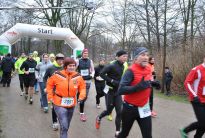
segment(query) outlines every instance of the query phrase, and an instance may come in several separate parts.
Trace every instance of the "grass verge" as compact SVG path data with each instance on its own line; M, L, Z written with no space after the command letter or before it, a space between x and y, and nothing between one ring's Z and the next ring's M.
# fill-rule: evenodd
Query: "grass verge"
M178 95L174 94L170 96L166 96L165 94L160 92L161 91L154 91L154 93L157 97L165 99L174 101L184 103L189 103L188 97L184 95Z

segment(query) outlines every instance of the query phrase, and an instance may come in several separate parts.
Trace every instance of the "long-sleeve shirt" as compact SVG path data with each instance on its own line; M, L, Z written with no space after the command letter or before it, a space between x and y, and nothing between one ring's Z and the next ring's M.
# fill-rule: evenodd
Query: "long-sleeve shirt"
M190 101L192 101L194 97L198 96L200 100L200 102L205 103L205 63L202 64L197 66L192 69L187 76L185 81L184 84L186 91L188 92Z
M41 62L37 64L35 74L38 81L39 82L43 82L43 78L46 72L46 70L52 66L54 65L50 62L43 62L45 61Z
M120 61L116 61L104 67L100 74L101 77L105 80L107 85L115 89L119 89L118 88L123 72L124 68L123 63L120 62Z

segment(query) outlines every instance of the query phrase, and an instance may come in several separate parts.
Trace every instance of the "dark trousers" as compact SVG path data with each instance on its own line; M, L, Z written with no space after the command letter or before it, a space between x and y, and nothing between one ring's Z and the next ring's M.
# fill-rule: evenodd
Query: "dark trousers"
M6 83L8 87L9 86L11 82L11 72L3 72L2 78L2 82L5 87Z
M52 119L53 123L57 123L57 117L56 113L54 109L54 106L52 109Z
M103 90L105 87L105 83L104 82L100 83L99 82L95 82L96 92L96 104L100 104L100 98L104 96L104 94Z
M136 119L138 123L141 131L142 135L143 138L152 138L152 125L151 116L149 116L145 118L140 118L139 114L138 109L137 107L131 107L127 104L124 103L123 105L122 116L122 129L118 137L119 138L126 138L128 136L133 124Z
M204 136L205 130L205 104L201 105L203 104L200 104L192 103L192 106L194 110L197 120L197 121L192 123L183 130L187 133L188 133L192 131L196 130L196 135L195 133L194 138L202 138L203 134Z
M86 101L88 97L89 91L91 84L92 83L86 83L86 96L85 100L80 103L80 113L84 113L84 109L85 101Z
M114 89L114 91L110 89L107 95L107 110L103 111L99 116L99 119L101 119L106 116L111 114L111 113L113 109L114 108L115 108L116 114L115 123L116 127L116 131L120 131L121 118L122 102L122 97L120 96L116 96L114 95L116 91Z
M22 92L24 91L24 74L19 74L20 87Z
M167 81L166 83L165 81L166 89L166 94L170 94L171 81Z
M153 109L153 97L154 93L153 92L153 88L151 86L151 91L149 100L150 108L151 112Z

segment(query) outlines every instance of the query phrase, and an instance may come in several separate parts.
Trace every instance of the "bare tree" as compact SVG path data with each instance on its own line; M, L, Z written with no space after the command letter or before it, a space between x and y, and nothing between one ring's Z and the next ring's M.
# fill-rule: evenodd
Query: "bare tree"
M187 2L184 0L179 0L179 4L183 20L184 26L183 41L183 45L182 43L183 47L183 51L185 52L186 51L187 39L187 33L188 25L190 18L191 1L192 0L188 0L188 5Z

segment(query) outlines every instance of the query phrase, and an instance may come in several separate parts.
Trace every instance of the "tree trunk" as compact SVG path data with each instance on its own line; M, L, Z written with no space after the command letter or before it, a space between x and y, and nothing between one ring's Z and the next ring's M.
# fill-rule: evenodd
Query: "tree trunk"
M149 12L148 8L149 0L146 0L146 5L145 3L146 7L145 5L146 10L146 14L147 20L146 18L147 22L146 20L147 25L147 29L148 39L148 46L150 50L151 55L152 53L151 41L150 34L150 21Z
M183 47L183 52L186 52L187 38L187 30L189 21L190 13L191 4L191 0L188 1L187 12L186 9L182 9L184 10L184 30L183 41L183 45L182 43Z
M165 81L164 83L165 77L165 70L166 58L166 54L167 40L167 27L166 29L167 23L167 14L166 16L167 12L167 0L165 0L165 4L164 17L164 41L163 56L163 60L162 75L162 88L161 92L164 93L164 87Z

